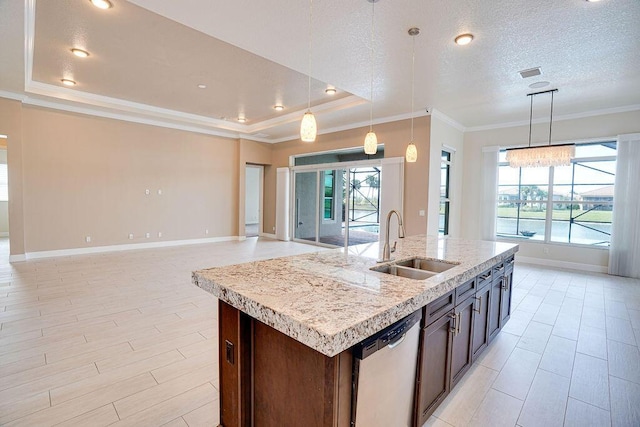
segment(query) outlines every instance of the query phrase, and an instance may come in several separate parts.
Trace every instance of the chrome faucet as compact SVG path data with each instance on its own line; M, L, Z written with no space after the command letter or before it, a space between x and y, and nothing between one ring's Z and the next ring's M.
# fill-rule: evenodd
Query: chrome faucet
M391 218L393 213L395 213L398 219L398 238L405 238L405 232L401 215L397 210L391 210L387 216L385 241L383 249L383 256L381 262L391 261L391 252L395 251L397 242L394 242L393 251L390 247L389 240L389 231Z

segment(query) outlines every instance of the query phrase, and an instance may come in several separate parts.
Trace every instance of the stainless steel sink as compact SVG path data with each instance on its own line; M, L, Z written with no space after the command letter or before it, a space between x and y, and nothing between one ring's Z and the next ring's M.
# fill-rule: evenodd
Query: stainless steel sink
M458 265L458 264L451 262L441 260L421 258L422 257L416 257L396 262L395 265L407 267L415 269L424 270L436 273L440 273L445 271Z
M370 268L374 271L417 280L423 280L433 276L438 273L417 269L392 264L377 267Z
M370 268L374 271L417 280L423 280L438 274L456 266L459 264L442 260L428 259L419 257L415 257L409 259L398 261L391 264L387 264Z

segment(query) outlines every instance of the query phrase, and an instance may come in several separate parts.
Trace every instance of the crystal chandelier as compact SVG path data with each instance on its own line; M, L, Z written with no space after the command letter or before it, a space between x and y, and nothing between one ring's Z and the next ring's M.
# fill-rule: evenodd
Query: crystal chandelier
M310 0L309 17L309 38L308 61L308 108L303 117L301 122L300 133L301 140L304 142L313 142L316 140L317 132L317 125L315 117L310 109L311 95L311 54L312 42L311 35L313 0Z
M374 68L374 19L375 3L379 0L367 0L372 4L371 25L371 36L370 59L371 65L370 88L370 127L369 131L366 135L364 142L364 150L365 154L370 155L376 154L378 141L375 133L373 130L373 90Z
M551 134L553 118L553 105L554 93L559 89L553 89L545 91L528 94L531 98L530 108L529 141L528 147L522 148L507 149L506 159L511 167L517 168L522 167L538 167L561 166L566 166L571 164L571 160L575 157L575 144L551 145ZM532 115L533 105L533 99L537 94L551 93L551 102L548 145L545 146L531 147Z
M411 101L411 137L410 142L406 149L405 158L406 162L412 163L417 161L417 148L414 142L414 99L415 77L415 38L420 32L419 28L413 27L408 30L408 34L412 37L413 48L412 51L412 78Z

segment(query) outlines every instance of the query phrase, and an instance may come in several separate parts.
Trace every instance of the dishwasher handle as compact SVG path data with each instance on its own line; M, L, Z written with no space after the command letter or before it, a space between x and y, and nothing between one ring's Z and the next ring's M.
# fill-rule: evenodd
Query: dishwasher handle
M405 333L401 335L394 341L389 343L387 346L390 349L392 349L396 347L402 343L406 337L406 333Z

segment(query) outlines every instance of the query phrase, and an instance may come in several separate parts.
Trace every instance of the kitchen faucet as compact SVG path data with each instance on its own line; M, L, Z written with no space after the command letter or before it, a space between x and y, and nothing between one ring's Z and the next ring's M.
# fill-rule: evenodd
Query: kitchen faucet
M383 256L381 262L391 261L391 252L395 250L397 242L394 242L393 250L391 250L389 243L389 231L391 218L393 213L395 213L398 219L398 238L405 238L405 232L401 215L397 210L391 210L387 216L385 241L383 249Z

